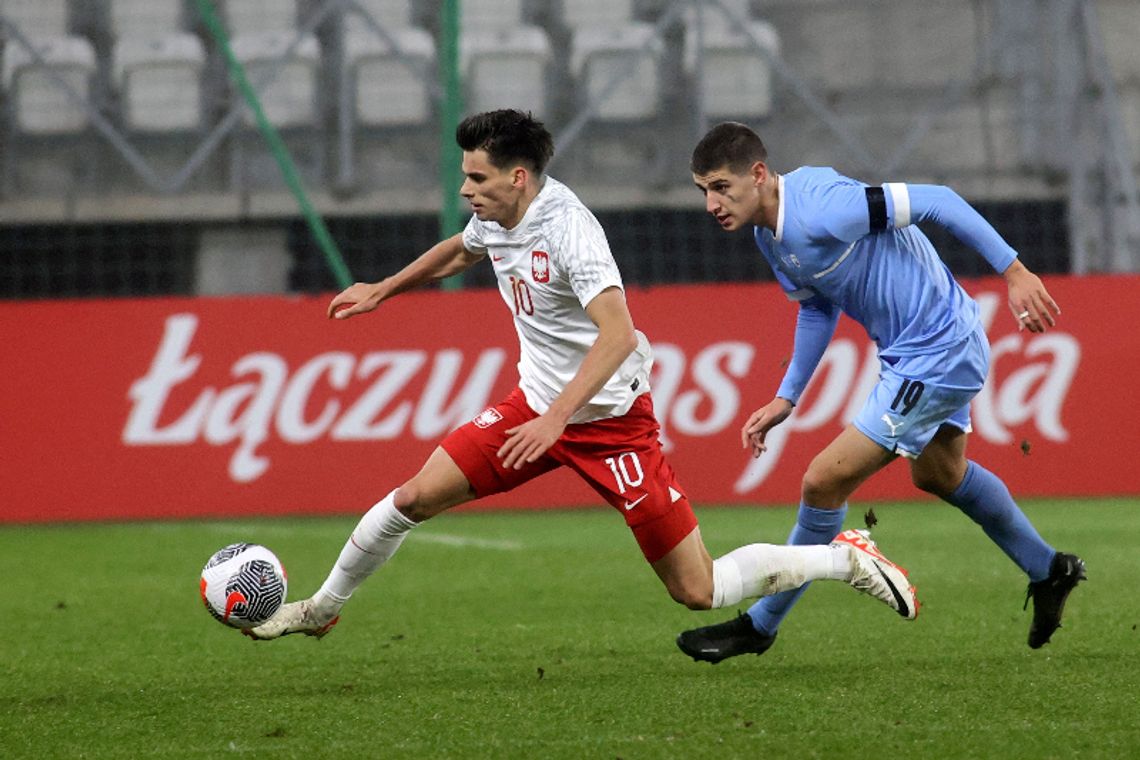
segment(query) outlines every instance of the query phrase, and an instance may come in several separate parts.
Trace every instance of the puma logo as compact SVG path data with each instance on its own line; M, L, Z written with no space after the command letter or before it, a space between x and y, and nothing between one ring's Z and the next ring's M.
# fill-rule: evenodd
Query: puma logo
M898 431L904 424L906 420L899 420L897 423L892 420L888 414L884 413L881 418L891 429L891 437L897 437Z

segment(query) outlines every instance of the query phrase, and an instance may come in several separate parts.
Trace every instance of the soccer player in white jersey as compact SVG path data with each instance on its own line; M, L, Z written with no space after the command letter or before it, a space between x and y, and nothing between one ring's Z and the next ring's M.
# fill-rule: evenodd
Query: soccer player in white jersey
M742 428L742 445L758 457L765 451L766 433L789 417L832 337L841 311L862 325L878 347L881 375L860 413L810 464L804 476L798 516L788 543L800 545L828 543L841 529L849 496L869 477L901 455L909 460L913 484L963 510L1027 574L1034 611L1028 639L1030 648L1043 646L1058 627L1067 595L1085 575L1084 563L1077 556L1057 552L1040 537L999 478L965 456L970 400L980 390L988 373L989 347L976 304L957 283L914 221L934 220L982 255L1007 282L1010 309L1020 328L1043 333L1061 312L1038 278L1025 267L993 227L951 189L941 186L895 183L869 187L827 168L803 167L782 176L770 169L762 139L746 125L728 122L713 127L695 147L690 167L696 186L706 195L706 208L726 231L753 225L756 243L789 298L799 304L792 357L774 399L753 413ZM800 595L802 588L764 598L735 620L681 633L677 645L696 659L716 662L733 655L765 652L775 640L779 624Z
M271 619L248 633L256 639L270 639L293 633L323 636L338 619L340 609L360 583L389 559L415 525L463 502L511 489L562 465L571 467L624 517L644 555L675 600L693 609L708 609L791 588L814 579L838 579L885 602L906 619L914 619L918 604L905 572L887 560L861 530L830 537L827 546L800 547L763 544L746 545L714 561L705 549L688 497L662 453L649 390L650 348L644 336L635 330L624 297L621 278L598 221L567 187L542 173L554 150L550 133L527 113L502 110L470 116L456 130L465 178L460 191L475 212L464 231L437 244L398 273L375 284L357 283L334 297L327 315L343 320L372 311L384 301L413 287L458 273L479 262L492 266L520 341L519 386L504 399L445 437L418 473L371 508L356 526L324 584L313 597L286 605Z

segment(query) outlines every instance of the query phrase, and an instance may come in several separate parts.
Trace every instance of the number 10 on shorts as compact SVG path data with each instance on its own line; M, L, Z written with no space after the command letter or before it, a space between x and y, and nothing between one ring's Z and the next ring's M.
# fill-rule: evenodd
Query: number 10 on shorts
M619 493L624 494L628 488L634 488L642 484L644 480L644 472L636 452L624 452L616 457L610 457L604 460L615 478Z

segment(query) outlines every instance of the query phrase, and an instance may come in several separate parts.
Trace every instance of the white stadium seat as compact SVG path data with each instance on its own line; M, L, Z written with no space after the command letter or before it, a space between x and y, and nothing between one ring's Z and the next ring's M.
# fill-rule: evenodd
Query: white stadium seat
M118 39L149 39L179 33L182 29L182 17L183 5L182 0L109 0L109 14L112 34Z
M355 119L358 124L373 127L423 124L428 121L431 111L429 84L416 69L427 72L428 77L434 77L435 45L432 37L426 30L409 27L386 30L396 44L395 49L372 32L353 31L345 38L345 62L352 74Z
M572 74L579 83L582 104L597 98L616 76L620 78L606 97L599 103L596 113L597 119L615 121L649 118L657 113L659 96L658 41L653 38L653 26L646 23L635 22L621 26L606 28L583 28L575 33L572 42L570 69Z
M121 39L114 47L112 81L121 98L124 125L128 130L146 132L164 132L195 129L201 125L201 73L205 63L205 53L199 38L189 34L169 35L148 39L136 38Z
M565 25L573 30L589 27L608 27L624 25L634 20L633 9L633 0L562 0L562 19Z
M751 20L750 0L719 0L721 5L706 3L701 18L707 32L720 33L739 29L739 23L722 8L721 4L731 10L734 15L746 20ZM698 20L698 8L689 8L686 12L686 30L691 33Z
M35 38L48 37L63 37L68 35L68 23L67 0L0 0L0 15L16 26L25 37Z
M521 25L508 28L463 33L460 42L461 71L465 74L467 110L474 112L510 107L532 112L536 117L543 118L547 110L547 69L551 56L551 44L544 30L534 26Z
M41 62L21 45L10 41L5 49L3 76L4 89L9 93L17 128L23 133L44 135L69 134L83 131L89 123L88 111L67 92L68 88L84 102L89 98L91 81L96 69L95 50L87 40L77 37L39 38L33 44ZM57 79L68 84L65 89Z
M734 30L717 30L706 28L703 35L703 59L698 69L698 31L690 26L686 31L686 45L685 64L687 73L695 79L694 86L702 91L705 114L711 117L763 118L772 111L772 70L768 58L761 50L767 50L774 55L779 54L779 40L775 28L766 22L756 21L749 24L749 34Z
M320 62L320 46L312 34L301 39L290 58L280 60L296 38L293 32L242 35L233 38L231 42L235 56L246 70L246 76L256 89L266 77L272 77L271 84L259 89L258 96L266 116L274 126L286 128L313 125L317 116L318 73ZM246 108L245 117L247 126L255 123L254 115Z
M464 0L461 4L461 21L462 29L466 32L480 32L488 30L509 29L518 26L523 23L522 9L522 0Z
M297 26L298 12L296 0L225 0L225 11L229 33L233 36L294 30Z
M412 9L411 0L357 0L356 4L378 25L387 31L404 28L412 25ZM353 11L345 14L345 34L350 35L362 33L373 34L372 28L360 14Z

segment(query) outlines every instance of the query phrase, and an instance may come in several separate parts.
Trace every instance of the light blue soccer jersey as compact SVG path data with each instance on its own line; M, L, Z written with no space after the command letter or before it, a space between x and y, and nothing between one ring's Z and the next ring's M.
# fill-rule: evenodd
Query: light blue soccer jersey
M754 239L790 298L802 302L796 341L799 367L791 367L779 394L796 402L831 335L840 309L863 326L885 360L937 353L961 342L979 325L978 307L952 276L925 235L911 223L928 219L942 225L985 256L997 271L1004 271L1017 255L981 216L954 192L942 186L891 183L874 187L843 176L831 168L803 167L779 177L779 208L776 231L757 226ZM814 332L822 341L817 352L800 344Z

